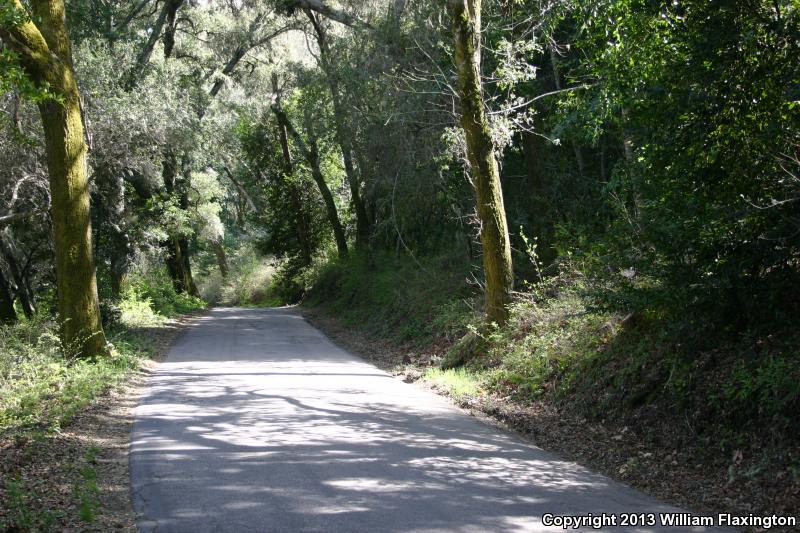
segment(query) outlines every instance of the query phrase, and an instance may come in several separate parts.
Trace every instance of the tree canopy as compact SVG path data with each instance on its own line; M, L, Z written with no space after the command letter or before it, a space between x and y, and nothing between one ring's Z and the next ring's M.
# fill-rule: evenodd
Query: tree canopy
M49 288L58 289L59 312L88 332L100 330L90 307L68 311L78 301L90 301L96 263L100 301L114 302L137 261L164 261L176 291L199 295L192 268L214 264L225 274L228 253L247 241L283 261L294 299L303 295L303 272L332 251L395 249L411 257L445 253L484 265L476 280L486 286L488 320L504 324L514 281L551 275L566 261L580 261L584 273L604 282L597 303L626 309L695 310L704 323L741 324L784 319L796 311L800 230L798 211L798 12L796 2L683 1L666 4L635 0L507 0L331 2L298 0L252 1L4 1L0 16L2 108L3 278L4 318L14 320L13 301L28 315ZM85 145L86 184L60 175L58 158L70 159L47 135L60 112L72 123L64 141ZM91 235L79 227L69 189L80 203L91 199ZM79 240L89 262L77 269L50 257L73 257ZM86 271L79 293L69 292L78 271ZM75 77L66 87L59 69Z

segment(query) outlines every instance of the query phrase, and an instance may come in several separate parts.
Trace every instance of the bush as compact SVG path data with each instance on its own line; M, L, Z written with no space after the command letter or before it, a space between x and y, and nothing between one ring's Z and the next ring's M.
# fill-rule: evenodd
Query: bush
M203 299L211 303L229 306L262 306L277 305L281 303L273 294L271 288L277 269L272 260L259 254L252 246L245 244L229 257L229 275L223 279L217 269L199 280L199 288Z
M143 306L145 304L150 307L153 313L162 317L174 317L192 311L205 308L207 304L199 298L183 293L176 293L165 268L158 268L133 274L127 279L123 287L123 302L127 301L127 309L133 313L142 312L146 315Z
M305 281L310 286L306 300L310 305L318 305L352 325L356 324L370 332L399 342L428 343L436 339L452 342L464 335L468 324L475 316L476 300L483 300L465 281L469 274L469 265L448 255L426 259L419 264L407 256L397 256L388 252L374 252L368 253L354 253L347 261L333 261L321 265L307 275Z

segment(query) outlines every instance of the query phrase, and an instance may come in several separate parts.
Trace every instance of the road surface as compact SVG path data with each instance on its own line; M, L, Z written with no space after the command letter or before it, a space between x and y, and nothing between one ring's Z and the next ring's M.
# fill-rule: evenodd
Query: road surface
M445 399L398 380L334 345L292 308L264 309L220 308L201 318L178 340L151 379L136 411L130 459L133 502L142 532L426 532L565 531L559 527L544 527L543 514L568 515L680 512L627 487L543 451L517 437L483 423L452 407ZM603 527L600 531L711 531L701 527L645 527L623 528Z

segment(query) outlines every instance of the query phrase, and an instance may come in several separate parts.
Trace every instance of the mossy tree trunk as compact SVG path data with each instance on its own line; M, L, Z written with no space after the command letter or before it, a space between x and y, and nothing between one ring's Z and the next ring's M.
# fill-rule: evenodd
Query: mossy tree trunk
M44 131L52 204L53 235L56 260L58 311L60 316L62 340L66 348L77 355L84 356L106 355L108 351L100 317L95 268L92 254L89 182L87 172L87 147L81 111L80 96L73 69L72 52L65 20L65 4L63 0L31 0L33 18L16 26L3 28L0 33L6 43L18 53L26 73L38 84L49 84L52 91L60 97L60 102L48 101L39 104ZM24 13L24 8L19 0L13 0L13 6Z
M486 285L486 312L488 321L503 325L507 322L509 314L508 307L513 286L513 275L510 242L498 168L488 122L484 107L480 74L481 0L446 0L450 12L455 48L455 61L458 74L458 89L461 107L460 123L466 135L467 154L473 176L480 229Z

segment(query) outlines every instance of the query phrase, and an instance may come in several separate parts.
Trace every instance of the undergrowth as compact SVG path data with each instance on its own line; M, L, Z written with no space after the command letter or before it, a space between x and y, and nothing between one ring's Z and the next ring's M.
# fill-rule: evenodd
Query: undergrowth
M163 327L168 317L204 306L203 302L188 296L174 296L174 291L159 281L147 283L141 280L134 280L125 288L124 297L118 304L120 314L117 320L107 328L107 337L113 348L109 357L83 359L69 356L70 350L65 350L59 339L57 319L44 313L29 319L22 318L17 324L0 326L0 433L27 431L55 431L67 424L74 414L107 389L117 384L132 370L139 367L141 360L152 352L151 337L144 328ZM174 301L166 304L164 299L173 297Z
M633 310L597 304L598 283L563 264L560 273L537 283L524 285L511 307L511 320L506 328L492 330L481 323L479 291L465 283L470 270L446 257L416 261L385 254L358 255L345 262L333 262L318 270L306 302L368 334L425 351L423 378L459 399L465 396L500 397L524 404L543 400L584 416L620 425L631 424L665 428L661 435L653 429L653 438L705 442L727 451L747 440L743 435L756 435L764 443L797 439L800 408L800 338L795 331L748 332L718 337L710 344L707 334L691 329L697 320L669 310L643 307ZM469 334L482 336L479 353L462 368L446 369L446 361ZM653 280L641 280L651 288Z
M334 261L323 265L310 280L311 286L305 301L343 319L347 325L356 326L372 334L401 343L411 343L420 346L436 342L454 342L466 332L467 325L475 319L475 291L466 282L471 270L448 256L429 258L417 263L390 253L373 252L369 254L356 253L346 262Z
M142 327L161 324L166 318L170 318L207 307L206 302L202 299L183 293L176 292L165 268L157 268L141 273L133 273L125 281L119 306L123 312L122 319L125 325L133 327Z
M277 269L275 262L257 252L253 246L245 245L236 250L228 259L229 273L224 279L218 270L213 270L199 280L199 289L204 300L214 305L264 307L280 305L281 301L271 289Z
M47 305L42 305L39 314L30 319L21 316L17 324L0 326L0 448L9 453L4 457L22 457L22 463L4 463L11 473L0 480L0 531L52 531L69 516L85 524L95 522L102 507L102 486L96 466L99 449L90 445L80 457L63 456L52 468L65 474L71 484L70 494L56 496L57 487L48 486L47 481L23 474L26 461L37 461L38 452L56 444L60 432L75 416L108 390L120 384L155 351L159 335L156 331L169 327L168 318L206 306L201 300L184 295L177 295L166 278L149 272L147 276L132 275L126 282L121 300L114 303L104 302L103 307L107 338L112 347L110 356L85 359L69 356L74 350L65 349L59 340L57 319L47 312Z

